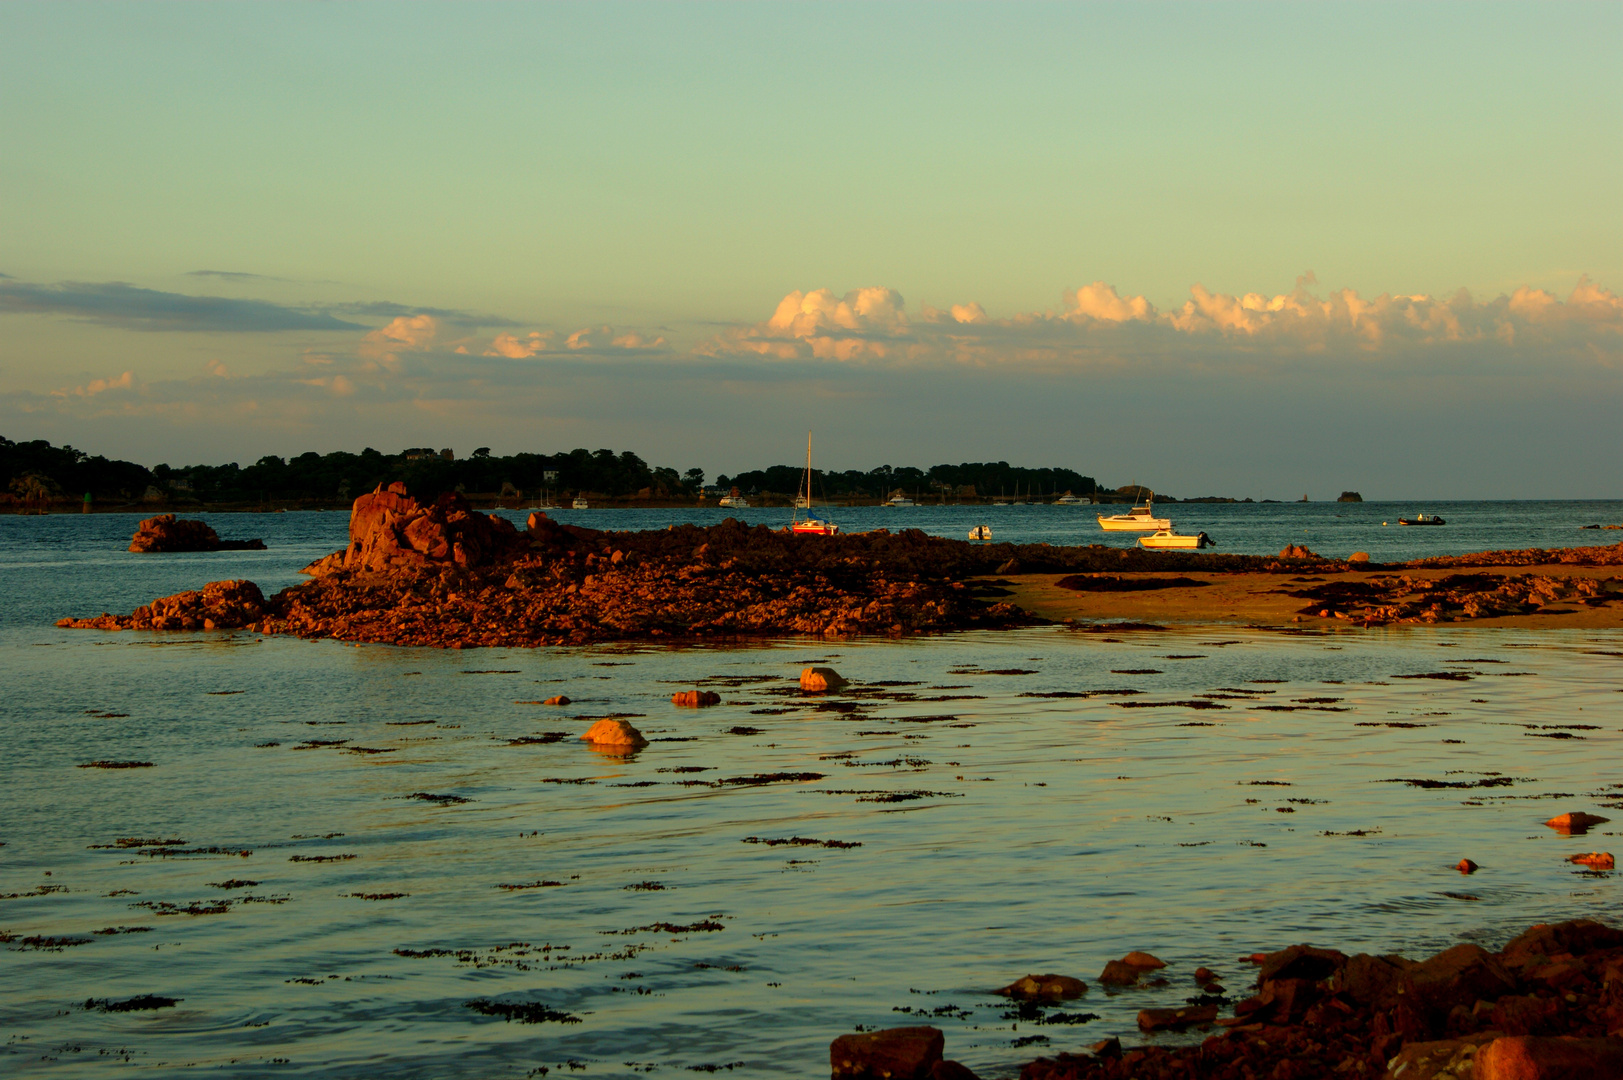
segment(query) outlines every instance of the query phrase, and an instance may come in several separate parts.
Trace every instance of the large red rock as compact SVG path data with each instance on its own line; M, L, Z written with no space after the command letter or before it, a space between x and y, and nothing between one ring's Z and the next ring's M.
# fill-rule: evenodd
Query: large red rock
M1259 986L1262 982L1279 979L1305 979L1314 981L1328 978L1348 962L1346 955L1336 950L1318 948L1301 943L1268 955L1259 968L1258 977Z
M130 552L145 553L204 552L222 550L262 550L266 547L262 540L257 539L241 541L221 540L216 531L204 521L193 519L177 519L174 514L164 514L141 521L129 547Z
M833 1080L931 1080L934 1065L943 1060L944 1036L941 1030L932 1026L916 1026L842 1035L833 1041L829 1052Z
M1397 994L1435 1026L1439 1026L1457 1005L1470 1009L1479 1000L1493 1001L1516 990L1515 979L1494 955L1474 944L1461 943L1403 971L1395 989Z
M1537 924L1517 936L1501 950L1500 956L1505 968L1516 971L1543 963L1545 959L1565 955L1584 955L1590 952L1623 946L1623 932L1592 920L1573 920L1556 924Z
M410 495L402 482L360 496L352 506L349 544L342 561L343 570L381 572L429 568L440 564L473 568L511 558L528 546L511 522L498 516L476 513L459 493L445 493L432 503L425 504Z
M1616 1080L1623 1075L1623 1039L1521 1036L1499 1038L1483 1047L1476 1055L1474 1080Z
M1366 1005L1384 997L1401 974L1404 966L1397 963L1395 958L1382 957L1365 954L1357 954L1349 959L1343 968L1334 975L1332 989L1346 994L1356 1002Z

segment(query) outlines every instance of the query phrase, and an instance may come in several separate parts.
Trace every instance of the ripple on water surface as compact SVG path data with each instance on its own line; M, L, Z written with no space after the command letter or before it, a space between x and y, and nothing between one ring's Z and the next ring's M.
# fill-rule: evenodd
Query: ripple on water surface
M0 720L8 782L0 790L0 977L6 1071L79 1074L136 1064L164 1074L225 1066L235 1075L523 1076L538 1068L601 1075L716 1068L736 1073L823 1075L833 1035L927 1018L947 1030L948 1053L989 1076L1008 1075L1028 1057L1132 1032L1139 1008L1182 1003L1202 963L1238 994L1251 980L1236 957L1304 939L1348 949L1425 951L1465 938L1494 941L1532 921L1613 911L1616 879L1569 865L1568 854L1613 845L1609 823L1580 840L1539 824L1559 811L1618 809L1620 635L1473 630L1286 636L1246 631L1088 635L1050 629L896 642L788 643L744 649L436 652L220 635L142 635L10 629L0 657L6 684L31 688ZM1094 984L1066 1024L1035 1024L987 991L1032 971L1072 973ZM1167 959L1167 985L1107 994L1092 976L1132 948ZM577 738L596 718L625 716L652 741L630 757L596 754ZM802 696L794 676L812 662L832 664L855 683L840 695ZM669 695L693 687L719 691L720 707L679 710ZM91 762L151 762L148 768L79 768ZM1469 879L1452 869L1462 856L1482 864ZM573 699L563 710L534 704L561 692Z

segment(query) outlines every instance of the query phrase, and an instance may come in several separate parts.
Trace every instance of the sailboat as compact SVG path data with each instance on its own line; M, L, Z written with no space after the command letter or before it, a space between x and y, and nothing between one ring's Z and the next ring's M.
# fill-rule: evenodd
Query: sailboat
M808 433L806 468L802 488L797 494L790 531L794 534L801 535L832 536L838 533L839 526L827 520L817 518L811 515L812 494L811 445L811 432ZM806 509L808 517L801 519L799 513L800 509Z

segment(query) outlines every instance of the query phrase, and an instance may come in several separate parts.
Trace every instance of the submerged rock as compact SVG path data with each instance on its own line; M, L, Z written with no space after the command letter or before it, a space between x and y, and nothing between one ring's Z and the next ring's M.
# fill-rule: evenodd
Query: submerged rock
M698 708L719 705L721 700L720 695L714 692L693 690L672 694L671 703L679 707Z
M1609 822L1608 818L1583 812L1568 812L1549 819L1543 824L1566 834L1581 834L1592 826Z
M1026 1001L1051 1001L1066 1000L1080 996L1087 991L1087 985L1077 978L1053 974L1028 975L994 992L1000 995Z

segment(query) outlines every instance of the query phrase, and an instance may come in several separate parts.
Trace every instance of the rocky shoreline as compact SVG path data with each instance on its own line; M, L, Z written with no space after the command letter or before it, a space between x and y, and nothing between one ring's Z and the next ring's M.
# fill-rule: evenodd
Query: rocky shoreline
M305 568L312 580L266 598L251 581L223 582L155 601L129 614L61 619L58 626L112 630L248 629L260 633L430 647L542 646L613 641L718 640L790 636L905 635L1050 622L1034 606L1008 602L1008 581L986 581L989 576L1068 575L1057 584L1079 595L1184 589L1191 609L1200 606L1199 587L1223 579L1263 578L1270 586L1287 574L1312 587L1284 593L1307 603L1297 614L1365 626L1466 621L1549 610L1556 601L1597 608L1623 598L1618 581L1580 569L1623 565L1623 545L1554 551L1500 552L1386 568L1361 559L1331 560L1295 546L1274 557L1026 544L972 544L909 530L830 537L797 536L731 519L711 527L685 525L644 532L609 532L560 524L536 512L523 532L501 517L479 513L453 492L423 503L398 484L360 496L352 508L349 546ZM1521 567L1547 564L1578 568L1569 574L1437 574L1434 567ZM185 527L172 519L143 522L141 536Z
M1088 1051L1038 1058L1021 1067L1020 1080L1311 1080L1363 1077L1390 1080L1616 1080L1623 1075L1623 932L1598 922L1581 920L1532 926L1495 953L1465 942L1418 962L1396 955L1349 954L1305 944L1247 957L1221 967L1256 966L1255 993L1232 1005L1214 970L1175 973L1155 957L1137 951L1107 965L1097 981L1121 992L1144 991L1165 1007L1149 1005L1137 1015L1140 1031L1192 1030L1210 1032L1199 1044L1172 1047L1149 1044L1125 1049L1118 1037L1097 1041ZM974 1080L973 1071L945 1057L945 1033L930 1025L849 1034L835 1039L830 1050L832 1077L904 1080ZM1088 987L1075 977L1029 976L996 992L1018 1000L1022 1020L1064 1022L1064 1012L1047 1013L1085 995ZM1179 1003L1165 1001L1193 991Z

